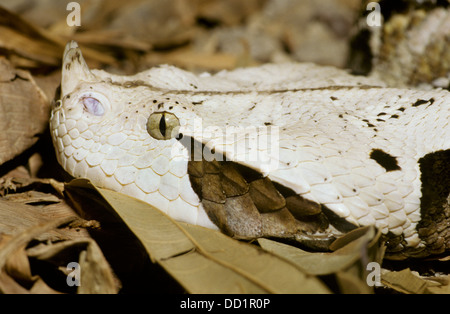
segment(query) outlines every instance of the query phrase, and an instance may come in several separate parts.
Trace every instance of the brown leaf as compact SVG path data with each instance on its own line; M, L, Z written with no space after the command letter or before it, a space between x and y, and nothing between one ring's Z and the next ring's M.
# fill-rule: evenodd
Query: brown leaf
M314 277L306 274L293 264L261 250L255 246L235 240L217 231L201 227L177 222L152 206L141 201L120 193L97 188L104 200L91 193L91 201L98 203L107 201L109 205L104 207L105 212L113 210L120 216L130 229L139 239L147 250L153 261L159 264L191 293L329 293L328 289L321 281ZM85 180L75 180L66 186L66 191L72 199L76 200L80 190L88 190L93 191L94 187Z
M89 238L83 238L52 243L42 244L30 247L25 252L25 247L29 245L30 241L42 234L50 231L61 225L71 222L75 217L65 217L45 222L19 232L14 236L2 236L0 244L0 291L4 293L61 293L52 286L59 280L64 277L64 271L59 278L48 274L48 267L53 265L54 273L59 268L65 269L70 262L76 262L80 267L80 284L78 288L78 293L117 293L120 284L115 278L109 265L95 241ZM29 260L30 258L42 262L34 267L32 274ZM43 268L38 267L43 263L49 266Z
M399 292L404 293L411 294L409 293L418 294L424 293L427 287L427 282L411 272L409 268L398 271L390 271L383 274L381 278L383 284Z
M0 6L0 48L7 51L10 55L9 58L14 64L22 67L35 68L42 68L46 66L60 66L64 48L68 40L66 37L30 23L19 15ZM112 64L116 63L116 59L105 53L87 47L83 47L83 54L90 65L97 67L101 64Z
M72 221L77 217L66 217L50 221L40 224L34 226L21 232L16 235L1 248L0 253L0 272L4 265L6 264L7 260L12 254L38 235L55 228L61 225L66 224Z
M76 216L75 212L61 197L63 193L61 183L51 179L21 178L2 178L0 181L0 191L3 196L0 200L0 233L12 235L26 230L38 224L53 220L64 219L70 217ZM83 237L89 237L86 229L65 228L52 230L41 234L36 237L40 240L46 240L71 239Z
M0 293L5 294L25 294L29 293L28 290L23 287L18 283L16 282L14 278L9 275L5 272L0 272Z
M366 282L357 276L348 272L340 271L336 273L336 277L341 293L346 294L369 294L373 293L373 292Z
M0 290L5 293L28 293L28 290L22 286L19 282L33 282L35 278L31 274L29 267L28 261L24 255L24 249L27 243L38 235L67 223L74 219L74 217L66 217L62 219L58 219L39 224L18 233L11 237L3 235L0 250Z
M83 239L70 240L48 245L42 245L28 249L28 256L34 259L58 266L62 267L65 274L69 275L72 270L64 267L71 262L78 262L80 271L80 283L77 290L78 294L96 294L100 293L105 294L118 293L119 284L103 254L96 242L91 239Z
M0 163L10 160L32 146L38 140L37 136L45 130L48 124L49 114L49 102L45 95L35 83L32 77L28 72L21 70L15 70L9 62L0 56L0 109L2 113L2 118L0 122Z
M81 276L81 283L78 290L78 294L93 294L91 293L111 294L118 293L119 285L115 278L109 265L96 242L91 240L88 244L86 250L80 254L80 268L82 269Z

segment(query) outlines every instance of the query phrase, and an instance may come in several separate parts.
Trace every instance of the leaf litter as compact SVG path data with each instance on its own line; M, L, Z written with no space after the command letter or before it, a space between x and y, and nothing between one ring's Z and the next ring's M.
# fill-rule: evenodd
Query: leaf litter
M67 27L65 2L55 5L45 1L34 6L25 5L29 0L13 1L5 0L9 9L0 6L0 106L4 115L0 126L3 136L0 141L0 293L113 293L162 292L223 293L449 293L448 260L397 262L384 259L384 247L379 232L371 228L360 228L335 241L332 252L309 252L289 244L267 239L258 239L252 242L237 241L216 231L177 222L149 205L121 194L93 187L86 181L77 180L67 184L71 180L57 164L47 129L50 102L59 83L59 70L63 48L70 38L78 41L90 66L125 74L130 74L160 63L168 63L195 71L214 71L269 62L299 60L344 66L345 38L342 34L349 33L350 21L359 7L358 1L327 2L336 14L330 18L315 1L292 2L221 0L195 1L188 7L180 1L153 0L148 2L137 0L121 4L111 1L80 1L83 8L83 28ZM371 261L381 265L381 287L367 285L372 270L366 267ZM81 278L75 278L73 269L67 265L76 261L82 267ZM68 278L80 280L81 286L67 284ZM330 25L339 26L341 35L337 35ZM143 14L141 19L136 17L146 11L152 18ZM322 44L336 49L321 49Z

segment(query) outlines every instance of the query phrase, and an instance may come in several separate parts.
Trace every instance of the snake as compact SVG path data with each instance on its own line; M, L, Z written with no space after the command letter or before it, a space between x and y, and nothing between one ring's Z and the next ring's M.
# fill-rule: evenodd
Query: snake
M421 257L449 252L450 246L449 172L450 158L450 92L440 89L426 90L390 87L379 80L368 76L355 76L342 69L308 63L280 63L197 74L169 65L161 65L133 75L118 75L88 67L76 42L72 41L67 44L63 57L60 91L52 106L50 129L58 163L73 177L89 179L93 185L123 193L147 202L176 220L220 231L236 239L275 238L290 241L314 250L326 250L335 239L361 226L375 226L386 240L387 252L397 258Z

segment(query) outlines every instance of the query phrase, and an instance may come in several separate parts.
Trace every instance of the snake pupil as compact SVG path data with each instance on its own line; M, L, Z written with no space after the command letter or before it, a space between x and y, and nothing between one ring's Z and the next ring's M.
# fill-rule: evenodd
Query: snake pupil
M149 135L158 140L169 140L177 136L180 127L180 123L177 117L173 114L169 112L153 112L149 117L146 125L147 131Z
M166 115L162 114L159 125L159 128L161 133L164 138L166 137L166 125L165 116Z

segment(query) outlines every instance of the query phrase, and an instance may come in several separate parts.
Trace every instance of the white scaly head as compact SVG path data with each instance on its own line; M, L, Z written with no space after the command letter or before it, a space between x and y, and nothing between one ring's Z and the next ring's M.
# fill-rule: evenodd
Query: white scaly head
M189 104L175 95L169 101L169 97L138 82L148 74L137 76L118 76L99 70L89 70L78 46L75 42L70 42L66 47L63 58L61 89L61 99L56 101L52 109L50 127L58 161L69 174L77 178L87 178L96 186L118 191L146 201L175 218L183 221L217 229L204 211L197 196L190 186L186 160L171 156L175 144L181 151L183 147L174 137L179 133L170 131L181 125L176 116L194 118L193 112L186 109ZM169 75L160 75L176 82L169 68Z

